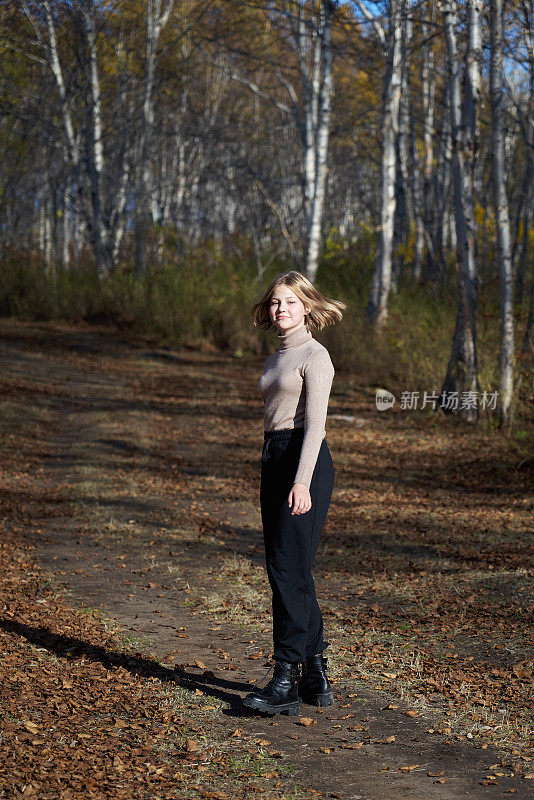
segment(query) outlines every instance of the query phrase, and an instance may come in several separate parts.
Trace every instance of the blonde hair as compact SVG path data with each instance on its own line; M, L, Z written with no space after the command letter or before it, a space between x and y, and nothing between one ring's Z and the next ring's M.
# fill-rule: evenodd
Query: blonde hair
M269 308L272 295L277 287L283 285L291 289L294 293L305 305L310 307L310 312L305 315L305 325L308 330L321 329L342 319L342 312L348 307L341 301L333 300L325 296L317 290L306 276L294 269L280 274L275 277L258 302L254 304L251 310L251 317L254 326L268 331L276 328L269 315Z

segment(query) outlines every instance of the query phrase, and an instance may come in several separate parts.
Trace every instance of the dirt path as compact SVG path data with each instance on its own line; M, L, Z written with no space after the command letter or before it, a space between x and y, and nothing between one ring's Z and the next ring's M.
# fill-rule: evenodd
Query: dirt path
M230 735L269 742L282 759L295 764L294 781L331 797L356 800L487 798L512 791L518 799L530 796L531 782L518 775L518 766L526 772L530 759L519 751L499 752L481 736L455 732L429 703L415 703L408 689L396 692L395 671L381 673L383 686L354 673L334 654L337 706L322 713L303 705L302 714L314 721L306 728L298 719L257 717L241 708L241 699L251 682L264 680L271 641L257 500L262 416L253 390L258 364L231 363L223 355L165 351L131 343L98 331L20 325L4 322L0 357L3 380L14 390L33 394L34 402L44 404L53 422L41 470L34 476L43 491L58 496L57 512L26 531L53 581L73 605L96 609L120 625L142 659L151 653L181 685L224 701L220 725ZM339 586L339 554L334 535L325 539L316 572L333 631L364 608L377 619L394 604L375 609L377 592L355 590L348 572ZM475 656L487 659L488 671L526 663L529 655L516 632L509 642L492 641ZM455 651L464 644L466 659L472 642L466 629L444 634ZM356 489L347 478L339 482L333 502L342 505ZM430 543L410 552L412 573L421 571L415 561L428 562ZM452 557L450 540L438 553L441 564ZM348 409L340 392L336 412ZM346 461L339 449L340 475ZM521 555L510 545L510 560ZM336 435L344 437L342 422Z

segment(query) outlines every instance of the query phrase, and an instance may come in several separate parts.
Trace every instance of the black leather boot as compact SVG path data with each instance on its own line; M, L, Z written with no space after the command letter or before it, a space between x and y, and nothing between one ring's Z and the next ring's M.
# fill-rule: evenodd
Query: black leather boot
M263 689L258 689L248 694L243 701L244 706L266 712L272 715L282 713L290 715L298 715L300 710L300 702L298 690L298 679L299 673L298 664L276 660L272 678Z
M326 674L327 660L322 654L318 654L308 658L302 665L302 677L299 684L299 694L303 702L317 706L328 706L334 704L334 698L332 690Z

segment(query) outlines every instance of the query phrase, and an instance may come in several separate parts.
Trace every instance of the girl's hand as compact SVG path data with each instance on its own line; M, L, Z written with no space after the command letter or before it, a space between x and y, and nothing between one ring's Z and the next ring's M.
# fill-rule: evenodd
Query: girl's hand
M292 503L293 505L292 515L301 514L305 513L310 510L311 506L312 506L309 488L305 484L299 483L294 483L288 498L288 504L291 509Z

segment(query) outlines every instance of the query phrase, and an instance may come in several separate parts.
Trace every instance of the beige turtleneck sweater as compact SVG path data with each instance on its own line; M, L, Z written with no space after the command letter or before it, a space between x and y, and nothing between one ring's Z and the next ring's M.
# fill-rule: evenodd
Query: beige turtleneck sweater
M268 431L292 428L305 428L299 463L293 483L302 483L309 487L322 441L326 434L325 427L329 396L335 371L327 349L312 337L312 333L303 325L285 334L278 334L280 346L278 351L267 357L258 387L264 401L264 429Z

